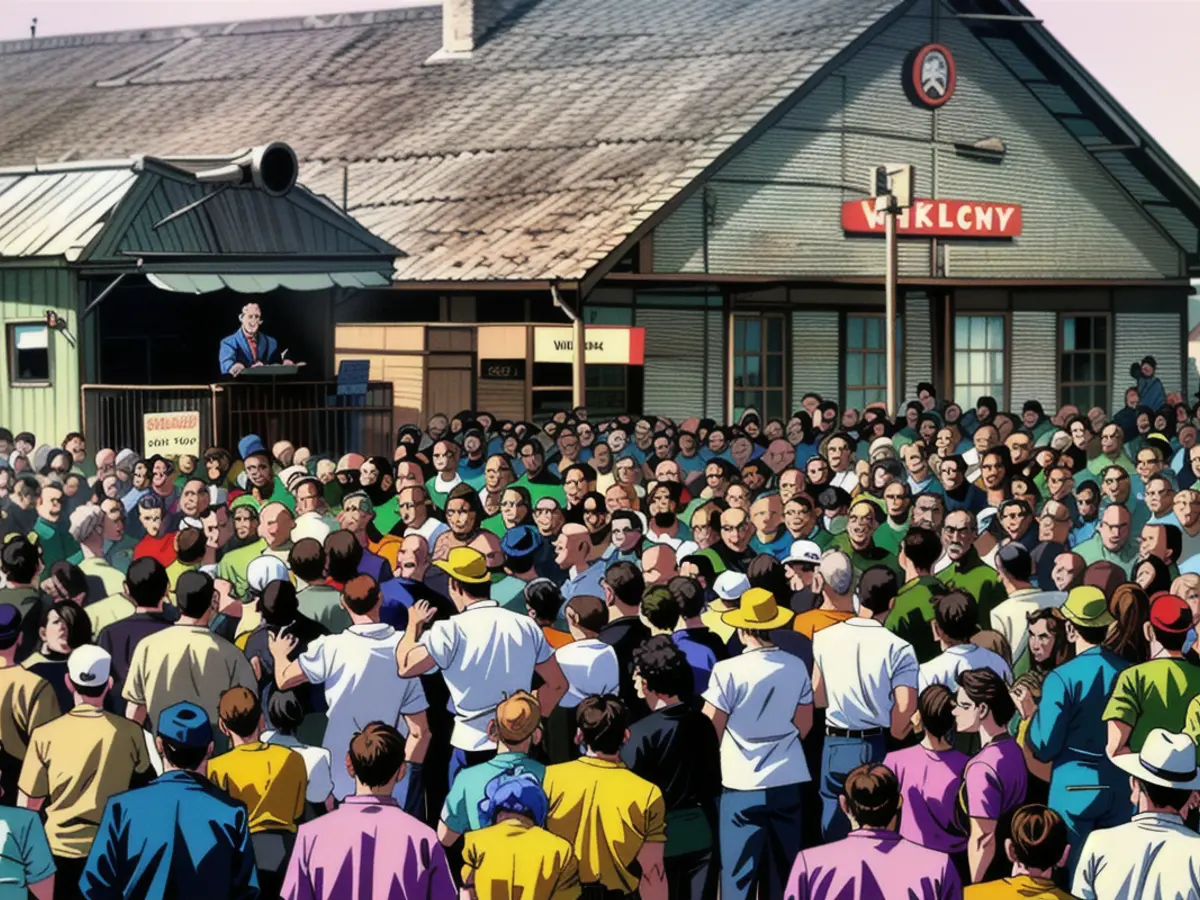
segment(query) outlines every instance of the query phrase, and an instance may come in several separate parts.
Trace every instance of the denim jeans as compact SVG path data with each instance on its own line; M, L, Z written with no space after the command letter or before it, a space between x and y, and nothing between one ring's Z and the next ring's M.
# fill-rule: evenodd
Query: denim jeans
M802 784L793 784L760 790L746 791L724 790L720 800L719 850L721 866L720 900L781 900L792 865L801 848Z
M844 791L844 785L847 775L860 765L881 762L886 754L886 735L867 738L854 738L826 735L823 749L820 779L820 792L822 812L821 821L821 833L823 841L828 843L845 838L850 832L850 823L840 808L839 799Z

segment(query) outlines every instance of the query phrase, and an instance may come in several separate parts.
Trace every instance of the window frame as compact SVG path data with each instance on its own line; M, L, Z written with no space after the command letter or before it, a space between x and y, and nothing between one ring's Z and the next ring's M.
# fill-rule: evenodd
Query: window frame
M1056 376L1058 404L1059 408L1068 404L1079 406L1075 401L1067 399L1066 392L1069 388L1090 388L1101 387L1101 402L1097 404L1089 404L1087 408L1097 405L1104 409L1111 403L1113 343L1113 313L1109 310L1072 310L1059 312L1057 316ZM1064 347L1065 323L1068 318L1075 319L1087 318L1104 320L1106 335L1105 345L1102 351L1104 360L1104 381L1091 381L1085 382L1067 381L1064 377L1063 357L1067 352ZM1086 353L1094 358L1102 352L1095 349L1086 351L1068 351L1073 354ZM1081 412L1087 411L1081 407Z
M1011 361L1012 335L1011 310L964 309L952 311L949 341L949 356L947 363L951 399L955 399L958 386L957 354L959 350L957 343L957 319L962 318L999 318L1003 320L1002 331L1004 348L1001 352L1003 368L1000 394L993 394L1001 408L1008 408L1012 371ZM963 349L964 353L993 353L993 350L973 350ZM964 409L974 407L977 396L972 398Z
M8 355L7 373L10 388L52 388L54 384L54 376L55 366L53 332L44 318L32 319L25 318L6 322L6 351ZM18 377L18 352L16 346L16 328L31 326L39 326L46 331L47 379L26 379Z
M790 361L789 332L790 318L784 311L733 310L729 356L731 368L730 375L731 406L736 420L747 410L754 409L763 421L774 417L767 409L768 394L779 394L781 411L779 418L785 420L789 417ZM756 352L739 351L737 343L737 329L740 321L757 320L765 326L769 320L778 323L780 335L780 351L768 351L766 327L762 328L760 336L760 349ZM756 387L739 387L736 381L739 359L755 358L759 360L762 385ZM780 357L780 383L778 387L766 385L769 357ZM755 394L762 399L757 403L739 407L737 400L739 394Z
M886 312L869 309L843 310L840 324L841 328L839 343L839 369L838 376L841 387L841 402L844 409L854 408L861 412L873 404L886 404L887 390L886 380L887 374ZM849 348L849 326L851 319L863 319L865 336L865 320L876 319L885 325L882 331L883 345L877 350L863 348L853 349ZM869 355L877 355L881 358L880 371L885 376L881 385L851 385L847 377L848 361L851 353L861 356L864 363L862 369L865 374L865 358ZM896 333L896 372L894 376L897 380L898 395L902 394L905 368L903 316L898 314L895 321ZM852 391L857 392L878 391L881 396L875 400L864 399L862 404L852 404L848 398Z

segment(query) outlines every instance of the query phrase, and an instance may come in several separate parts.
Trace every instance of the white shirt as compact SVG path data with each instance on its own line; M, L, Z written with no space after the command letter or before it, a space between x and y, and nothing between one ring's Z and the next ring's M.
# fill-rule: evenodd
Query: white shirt
M798 732L793 722L797 707L812 704L814 697L808 671L799 658L777 647L747 649L741 655L715 663L703 700L729 716L720 746L723 786L732 790L758 790L806 782L811 779Z
M829 483L832 486L841 488L852 495L859 486L859 479L858 474L853 466L846 471L839 473L835 473Z
M331 753L322 747L309 746L301 743L296 737L273 731L264 731L261 736L262 743L287 747L300 755L306 766L308 777L306 793L306 800L315 805L323 805L333 791Z
M820 630L813 636L813 664L821 669L827 702L826 723L833 727L856 731L890 727L894 690L899 687L918 688L918 662L912 646L888 630L875 619L857 617Z
M699 547L695 542L664 534L656 534L648 530L645 534L645 540L649 543L668 546L673 549L677 560L681 560L688 556L699 552Z
M598 639L585 639L566 644L555 651L554 655L568 682L568 690L559 703L562 708L573 709L590 695L616 694L619 684L619 662L614 648Z
M453 747L468 751L493 749L496 745L487 738L486 728L498 704L513 693L530 690L535 667L551 658L552 652L540 627L529 617L500 608L494 600L482 600L447 620L434 622L420 640L442 673L454 706L456 719L451 741Z
M291 538L293 544L302 539L311 538L323 543L329 534L340 529L340 525L334 517L316 512L309 512L298 516L295 520Z
M432 490L440 494L447 494L460 484L464 483L457 470L451 479L445 481L443 473L438 473L434 479Z
M1174 900L1200 897L1200 836L1188 829L1179 816L1161 813L1143 813L1134 816L1131 822L1111 828L1093 831L1086 840L1075 873L1071 893L1083 900Z
M318 637L297 660L308 682L323 685L328 706L328 723L322 744L334 760L344 761L354 735L373 721L381 721L396 728L402 736L407 737L408 729L403 717L425 711L429 706L418 679L403 679L398 675L395 654L402 633L383 623L354 625L340 634ZM333 766L334 796L340 801L355 792L354 780L343 765Z
M1012 650L1013 660L1018 660L1027 648L1029 628L1027 614L1043 609L1060 607L1066 600L1066 593L1057 591L1041 591L1035 588L1031 588L1014 592L1004 601L996 606L991 613L991 628L1004 636Z
M920 666L919 677L919 691L935 684L945 685L952 692L957 691L959 674L965 671L984 668L992 670L1008 684L1012 683L1013 678L1010 666L1001 656L990 650L968 642L948 648L936 657Z
M449 531L449 527L443 522L431 516L418 528L406 528L405 532L405 536L415 534L424 538L431 552L438 538L444 533Z

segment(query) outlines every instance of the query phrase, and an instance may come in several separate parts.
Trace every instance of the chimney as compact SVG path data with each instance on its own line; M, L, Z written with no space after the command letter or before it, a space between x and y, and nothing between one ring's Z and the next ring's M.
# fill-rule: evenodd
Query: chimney
M468 55L482 43L490 31L511 12L530 0L442 0L443 10L443 54Z

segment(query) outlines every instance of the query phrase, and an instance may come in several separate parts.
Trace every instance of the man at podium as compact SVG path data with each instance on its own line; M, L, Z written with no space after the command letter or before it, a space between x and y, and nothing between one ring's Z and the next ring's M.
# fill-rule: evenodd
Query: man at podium
M219 352L220 373L237 377L245 368L254 368L266 365L297 365L293 361L286 359L286 349L280 359L277 340L261 332L262 315L260 306L254 302L245 304L239 316L241 327L234 334L222 339Z

